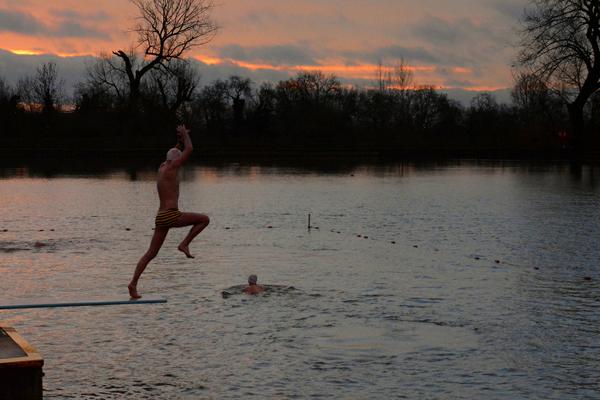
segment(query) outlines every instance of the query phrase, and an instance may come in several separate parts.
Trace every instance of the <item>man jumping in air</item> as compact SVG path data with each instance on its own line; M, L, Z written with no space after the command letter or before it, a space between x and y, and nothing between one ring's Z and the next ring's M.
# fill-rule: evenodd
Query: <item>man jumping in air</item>
M177 127L177 133L179 140L177 146L167 152L166 161L162 163L158 170L157 187L160 203L159 209L155 221L155 230L148 250L139 260L132 279L128 286L129 293L132 299L137 299L141 298L137 290L138 280L150 261L156 257L168 233L170 228L192 226L191 230L177 248L189 258L195 258L190 254L189 247L192 240L209 225L209 217L203 214L181 212L178 208L179 188L179 180L178 171L189 158L194 147L185 124ZM181 149L181 142L183 142L183 153Z

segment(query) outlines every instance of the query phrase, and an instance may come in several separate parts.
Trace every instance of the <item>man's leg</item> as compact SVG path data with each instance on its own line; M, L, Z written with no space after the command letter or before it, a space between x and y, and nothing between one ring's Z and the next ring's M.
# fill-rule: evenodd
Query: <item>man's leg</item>
M193 213L183 213L179 219L174 225L174 227L183 227L193 225L187 236L183 240L177 248L184 253L188 258L195 258L190 253L189 249L189 245L194 238L207 227L210 221L209 217L203 214Z
M128 288L131 298L136 299L142 298L137 291L137 284L140 277L150 261L156 257L167 235L169 228L156 227L148 250L140 259L134 272L133 278L128 286Z

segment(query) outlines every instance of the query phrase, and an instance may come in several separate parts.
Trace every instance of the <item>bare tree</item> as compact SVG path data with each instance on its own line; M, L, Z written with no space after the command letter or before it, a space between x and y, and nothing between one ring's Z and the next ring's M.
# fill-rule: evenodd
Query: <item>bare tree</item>
M3 77L0 77L0 124L7 121L7 115L16 111L18 100L18 95L14 89L7 83Z
M549 89L545 81L540 79L537 75L525 72L518 72L514 77L515 85L511 93L511 97L513 102L518 108L526 110L536 109L539 105L543 105L549 93Z
M4 101L12 96L12 89L10 86L3 77L0 77L0 100Z
M245 99L249 98L252 94L252 81L248 78L244 78L234 75L229 78L227 83L228 91L228 95L233 103L237 100Z
M239 128L244 117L246 103L247 99L250 99L252 95L252 81L248 78L242 78L238 76L231 76L227 83L227 96L231 99L232 103L233 117L234 129Z
M47 62L38 67L36 75L33 77L27 76L20 79L17 85L17 91L20 99L25 105L30 110L34 108L40 109L44 112L52 112L59 108L64 98L64 80L59 78L56 64L53 62Z
M392 84L394 88L398 90L405 91L409 90L413 86L414 80L414 76L413 72L406 63L403 58L393 64L392 71Z
M111 91L105 86L92 81L87 81L76 84L73 97L75 108L78 112L101 111L107 111L113 109L117 100Z
M589 98L600 89L600 0L530 0L532 6L524 12L521 49L519 62L562 93L567 103L572 127L572 144L577 151L582 149L582 137L584 130L584 108Z
M296 77L286 81L280 82L278 88L285 88L299 96L301 100L314 102L316 104L320 104L333 98L333 96L341 90L341 83L335 75L326 75L319 71L312 72L300 72Z
M411 100L414 96L415 92L414 83L414 76L413 72L406 63L404 59L401 58L390 65L384 65L382 61L379 62L376 71L376 93L373 99L380 103L381 109L394 109L394 113L386 112L389 115L379 115L384 118L379 121L386 121L393 115L400 121L407 121L412 119L411 112Z
M495 97L493 94L486 92L482 92L473 97L470 104L472 111L479 113L495 113L499 110L499 106Z
M138 46L143 48L143 59L138 66L129 54L120 49L112 53L121 60L122 64L119 68L125 72L129 85L129 100L131 105L135 105L139 97L142 78L151 70L164 65L174 59L180 59L188 51L193 48L208 43L215 35L217 28L210 18L210 14L214 6L212 0L131 0L137 7L140 14L137 24L134 29L138 36Z
M396 90L404 93L412 87L414 78L413 72L406 63L404 59L402 58L395 62L390 66L383 65L383 61L379 61L376 70L376 85L378 90L382 92L390 90Z
M439 95L432 86L424 86L414 90L413 99L410 105L410 116L412 117L413 127L419 131L424 131L431 130L438 121L440 117L439 106L440 108L440 99L445 95Z
M128 75L125 66L118 57L108 54L102 53L97 61L87 66L87 85L91 87L104 87L121 103L125 103L130 97L130 85ZM136 68L139 64L138 59L133 50L129 50L128 56L131 65Z
M32 106L34 101L33 90L33 78L29 76L24 76L19 79L17 83L16 90L20 102L20 106L24 109L30 111L34 108Z
M377 90L381 92L385 92L391 84L391 77L388 68L384 66L383 61L379 59L375 72L375 85Z
M200 78L198 72L190 63L183 60L173 59L165 64L164 68L156 69L151 72L152 76L152 82L151 86L152 92L156 93L160 96L160 100L163 108L175 115L183 104L192 100L195 91L198 86Z
M226 82L221 80L217 80L209 85L205 86L202 90L196 97L194 107L197 112L203 116L204 122L207 129L219 129L223 127L228 104L227 101L227 96L228 86Z

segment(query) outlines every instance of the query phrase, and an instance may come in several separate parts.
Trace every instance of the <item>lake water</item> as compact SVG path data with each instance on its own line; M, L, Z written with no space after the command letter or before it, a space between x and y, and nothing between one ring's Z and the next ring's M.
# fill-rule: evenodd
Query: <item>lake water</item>
M325 170L259 166L189 167L183 176L180 207L184 210L206 212L212 223L190 246L197 258L188 260L175 248L186 232L174 229L139 283L143 296L168 298L168 304L95 308L0 311L0 321L15 328L45 356L45 399L205 399L250 398L567 399L600 398L600 173L590 166L576 171L565 165L459 162L447 165L393 165ZM153 170L116 170L101 174L46 174L24 169L3 169L0 180L0 304L126 298L126 287L137 261L149 245L157 203ZM235 295L223 299L220 291L242 283L254 272L260 283L295 287L261 296ZM314 229L307 230L307 214L311 213Z

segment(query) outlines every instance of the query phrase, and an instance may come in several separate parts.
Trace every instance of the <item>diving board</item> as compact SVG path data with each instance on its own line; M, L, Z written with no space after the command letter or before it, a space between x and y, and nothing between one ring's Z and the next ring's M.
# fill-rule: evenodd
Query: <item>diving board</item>
M139 299L137 300L116 300L94 301L71 302L55 303L28 304L6 305L0 305L0 310L34 309L39 308L61 308L84 307L112 306L121 305L134 305L157 304L167 303L167 299Z

